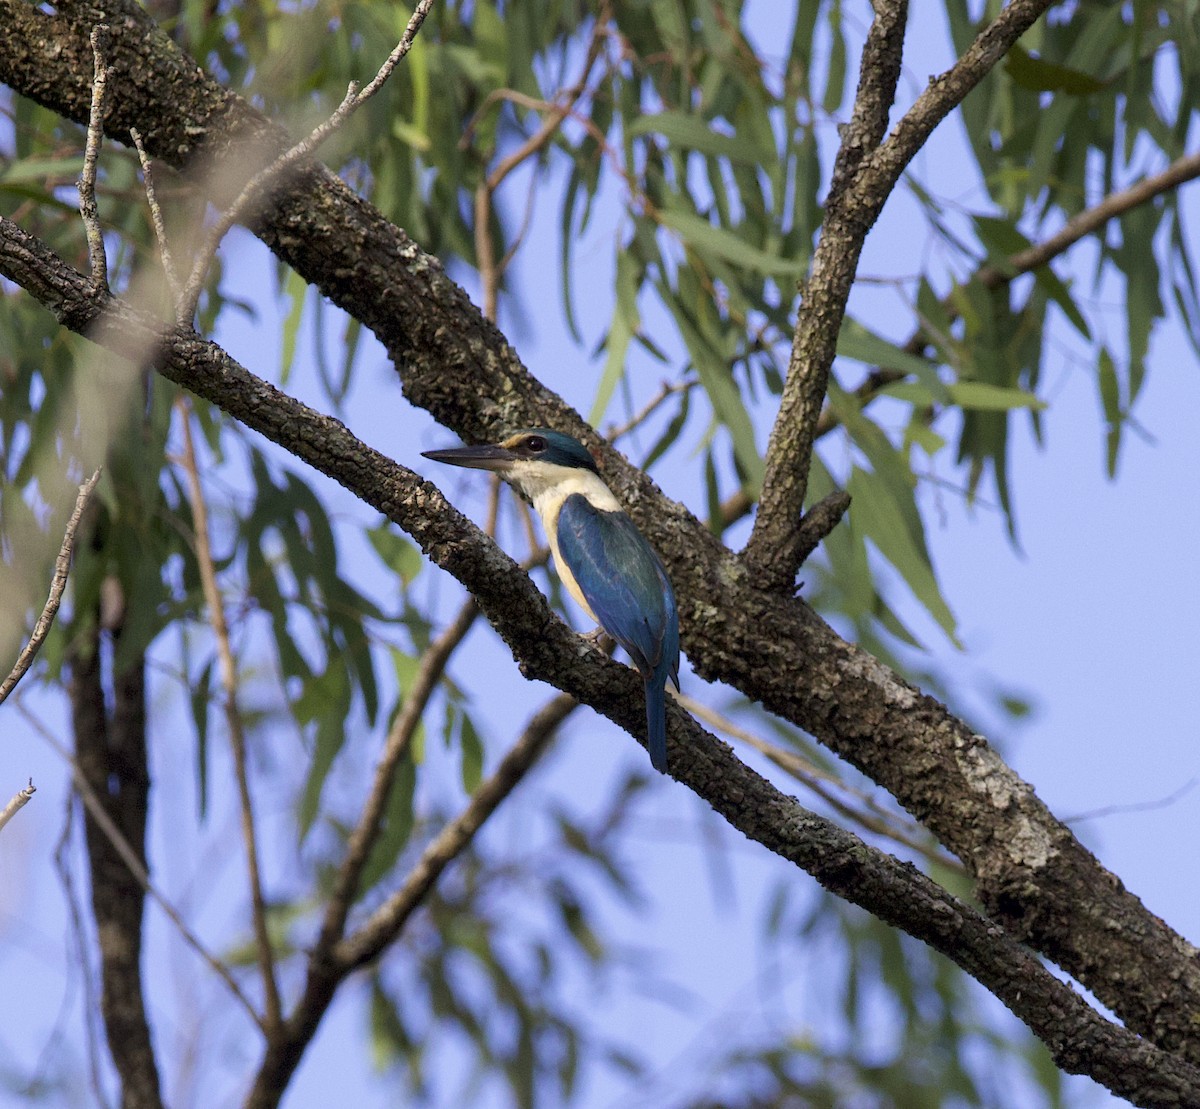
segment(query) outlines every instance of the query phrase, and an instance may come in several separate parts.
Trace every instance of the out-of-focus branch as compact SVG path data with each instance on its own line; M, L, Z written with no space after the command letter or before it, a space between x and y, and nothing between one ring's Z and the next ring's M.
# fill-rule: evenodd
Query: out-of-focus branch
M335 954L336 962L346 973L373 959L395 939L413 912L423 901L443 871L468 845L482 826L522 780L552 740L559 727L579 704L570 694L559 694L547 703L531 718L522 734L489 778L475 791L466 809L431 841L401 887L380 906L361 927L339 944Z
M152 223L172 301L172 305L177 306L181 303L183 293L166 232L165 221L157 196L153 162L147 151L141 135L137 128L130 128L130 135L136 147L143 173L143 185L151 215Z
M211 547L207 503L199 473L191 428L191 405L182 395L174 402L180 425L183 448L182 466L185 472L193 518L195 552L210 625L215 639L222 690L222 707L231 746L239 800L240 821L250 888L252 923L265 1004L264 1023L269 1035L282 1021L282 1010L262 879L253 803L249 782L244 721L238 702L238 682L237 669Z
M804 784L838 813L870 832L904 846L951 869L962 869L959 862L938 849L936 844L908 815L883 807L869 793L854 788L834 775L827 772L799 753L771 742L700 701L685 695L675 695L675 699L694 716L718 731L747 744L760 752L775 765ZM856 804L846 800L845 795L854 798Z
M80 486L74 508L68 520L56 562L48 598L36 623L30 639L18 657L11 671L0 684L0 703L4 702L31 666L47 635L57 614L68 579L76 534L83 511L101 475L101 471L97 469L89 479Z
M579 80L548 103L535 103L523 98L525 104L546 112L541 125L517 148L505 156L481 178L474 195L474 239L476 251L476 262L483 288L483 314L494 323L497 319L499 283L515 252L511 248L497 263L491 229L494 194L506 178L523 163L540 153L554 138L586 89L591 72L601 53L609 15L608 2L605 0L597 14ZM493 94L483 106L504 99L517 99L516 94L504 98ZM463 139L468 139L474 128L474 119Z
M454 619L423 654L419 668L410 688L406 690L402 706L390 730L374 774L372 785L358 822L349 839L346 855L339 868L318 938L311 952L310 961L314 966L323 966L343 934L346 920L357 892L363 869L379 834L398 766L410 748L414 734L453 653L461 643L479 615L478 607L468 599Z
M245 1106L249 1109L262 1109L276 1104L342 980L351 972L377 956L395 940L414 911L420 906L446 867L457 858L504 799L510 795L536 761L578 702L567 694L559 694L538 711L492 775L477 788L466 809L428 844L402 886L377 909L364 925L325 954L323 963L310 962L310 974L303 997L287 1023L285 1034L269 1041L265 1057Z

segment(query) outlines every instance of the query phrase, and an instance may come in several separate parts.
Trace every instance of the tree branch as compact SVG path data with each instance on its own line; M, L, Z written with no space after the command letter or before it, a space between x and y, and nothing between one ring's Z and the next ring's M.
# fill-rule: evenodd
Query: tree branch
M1200 1008L1200 975L1192 948L1152 914L1090 855L979 737L943 707L837 636L801 602L763 591L697 520L599 439L560 399L529 376L501 334L483 319L438 264L327 171L306 166L273 194L273 206L260 213L257 231L279 256L378 335L401 373L405 396L469 440L491 439L514 427L548 424L576 434L596 450L606 479L667 562L680 601L685 648L699 676L728 683L807 731L893 793L978 879L980 897L997 917L1081 980L1137 1031L1200 1058L1191 1014ZM109 114L109 133L144 124L147 149L173 165L195 157L198 142L217 152L240 140L271 148L280 133L185 59L136 6L112 0L124 14L113 52L124 94ZM171 333L165 371L288 448L365 498L408 514L393 464L342 439L331 454L330 438L346 435L338 421L301 418L268 386L260 394L220 358L206 364L199 339ZM468 585L532 674L563 665L580 649L574 637L560 641L535 589L514 598L496 590L510 564L490 548L468 552L455 541L454 516L417 526L434 561L469 577ZM0 37L0 74L30 95L73 117L86 112L69 26L14 0L0 0L7 35ZM75 328L86 330L102 310L69 280L52 279L27 235L0 224L1 265ZM706 798L720 786L690 764L686 747L674 754L681 775ZM426 485L411 495L433 514L452 512ZM630 715L620 723L638 735L642 726ZM721 620L710 619L714 598L721 598ZM52 52L41 46L53 35L64 36ZM1023 20L1031 10L1019 0L1012 6ZM130 325L152 326L134 312ZM524 645L510 637L527 628Z
M121 831L120 840L131 848L138 870L146 872L145 831L150 780L146 764L144 656L140 655L111 678L111 713L107 706L101 666L101 638L98 612L76 612L68 656L72 726L80 775L99 802L96 810L85 804L85 837L92 881L92 907L101 959L101 1011L109 1050L121 1082L122 1104L127 1109L160 1109L162 1102L159 1077L145 1005L141 960L145 893L126 857L102 825L110 823Z
M216 645L222 691L222 707L231 746L239 803L240 822L250 889L252 923L265 1004L263 1023L268 1035L282 1023L282 1008L276 976L274 949L270 937L266 899L264 895L253 803L247 770L246 740L242 714L238 702L238 675L210 542L207 504L200 478L190 424L191 408L185 396L176 400L175 409L179 416L183 449L182 463L187 483L194 524L194 543L202 589Z
M91 31L90 42L94 57L92 91L83 168L78 185L80 200L79 206L88 245L92 282L97 291L107 289L107 259L95 194L98 167L98 156L103 137L106 111L105 100L107 81L112 72L105 59L109 37L109 27L99 24Z
M424 901L448 865L470 844L479 830L534 765L564 720L579 705L571 695L560 694L538 711L492 775L475 791L466 809L428 844L401 887L384 902L357 931L330 950L324 962L310 961L310 974L303 997L289 1020L284 1036L270 1041L247 1102L247 1109L276 1105L341 982L355 970L376 958L398 937L413 913Z
M852 146L838 153L842 171L835 174L809 280L804 285L787 380L769 442L762 494L752 533L744 552L745 563L765 588L789 589L799 566L797 525L802 516L814 441L846 305L864 241L905 167L927 140L934 127L980 82L1016 40L1055 0L1013 0L947 72L935 78L880 145L865 154L858 148L865 138L883 131L862 126L851 131ZM897 31L886 24L903 13L878 3L872 30L882 65L891 42L898 51ZM859 96L879 113L882 89L860 83Z

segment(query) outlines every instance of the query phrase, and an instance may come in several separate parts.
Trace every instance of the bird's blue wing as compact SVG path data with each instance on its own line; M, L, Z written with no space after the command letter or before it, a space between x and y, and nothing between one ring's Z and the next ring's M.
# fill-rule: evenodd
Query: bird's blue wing
M626 650L639 671L647 678L661 673L663 682L668 675L678 684L679 631L675 599L667 574L653 548L624 513L598 510L580 493L566 498L559 512L556 529L559 551L602 627Z

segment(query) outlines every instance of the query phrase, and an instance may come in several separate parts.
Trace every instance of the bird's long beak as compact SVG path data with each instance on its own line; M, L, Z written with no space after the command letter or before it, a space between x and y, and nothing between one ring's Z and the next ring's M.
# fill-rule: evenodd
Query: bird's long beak
M462 467L480 469L503 473L510 469L517 460L517 455L506 447L494 444L428 451L422 452L423 456L432 460Z

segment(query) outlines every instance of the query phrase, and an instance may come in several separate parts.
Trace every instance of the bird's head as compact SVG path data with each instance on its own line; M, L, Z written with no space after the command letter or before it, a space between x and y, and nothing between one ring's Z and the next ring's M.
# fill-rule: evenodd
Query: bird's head
M495 472L519 485L525 485L528 478L539 477L546 480L563 471L587 471L598 475L596 463L584 445L570 435L544 428L520 430L499 443L422 452L425 458L449 464Z

